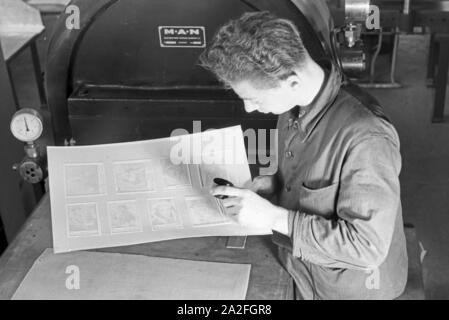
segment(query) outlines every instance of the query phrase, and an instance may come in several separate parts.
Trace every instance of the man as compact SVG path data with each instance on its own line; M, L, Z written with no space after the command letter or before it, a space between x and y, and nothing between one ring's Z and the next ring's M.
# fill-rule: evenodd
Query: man
M251 189L220 186L213 189L212 194L229 196L222 202L228 213L244 225L269 228L288 237L290 244L279 246L279 258L296 283L296 299L394 299L402 293L406 283L408 266L401 210L399 176L401 165L398 136L394 128L380 112L364 102L343 85L340 74L331 61L324 61L319 64L310 57L301 40L300 33L291 21L278 18L267 12L245 13L240 19L230 21L219 29L210 45L200 57L201 65L210 70L223 82L234 90L244 102L246 112L278 113L279 147L278 171L275 175L258 177L253 182ZM271 195L277 195L277 204L268 201Z

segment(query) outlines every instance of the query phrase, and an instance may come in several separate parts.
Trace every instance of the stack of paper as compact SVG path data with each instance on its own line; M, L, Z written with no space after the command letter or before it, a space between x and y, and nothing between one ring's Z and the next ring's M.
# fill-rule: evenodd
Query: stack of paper
M241 300L245 299L249 281L250 265L218 263L148 257L144 256L112 253L88 252L77 252L65 254L53 254L52 249L47 249L36 261L15 293L13 299L131 299L156 299L167 300L171 299L190 300Z

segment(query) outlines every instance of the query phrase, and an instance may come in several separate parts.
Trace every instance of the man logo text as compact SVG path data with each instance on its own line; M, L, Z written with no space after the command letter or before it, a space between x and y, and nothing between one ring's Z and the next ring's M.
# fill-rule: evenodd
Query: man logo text
M199 36L200 34L200 29L188 28L167 28L162 31L164 31L164 35L185 35L183 36L190 35L195 35Z

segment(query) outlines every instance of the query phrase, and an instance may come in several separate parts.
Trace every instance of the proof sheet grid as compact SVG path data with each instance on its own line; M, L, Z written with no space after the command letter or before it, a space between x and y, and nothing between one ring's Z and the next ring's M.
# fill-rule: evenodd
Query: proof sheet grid
M65 187L66 197L76 201L67 205L67 237L76 237L99 236L103 234L113 234L144 232L144 227L153 231L181 228L185 226L198 227L230 223L218 201L201 195L202 192L207 192L212 185L212 180L217 174L224 178L228 178L227 172L213 174L211 170L212 165L202 168L197 165L173 165L169 159L146 159L134 161L125 161L106 163L108 172L113 172L111 187L106 179L104 165L96 163L72 164L65 166ZM103 195L102 200L106 202L107 212L106 219L107 225L102 228L97 203L89 203L89 197ZM173 195L169 197L160 197L167 190L178 190L181 194L186 193L185 197ZM145 211L139 210L138 199L145 199ZM117 200L123 195L134 198L134 200ZM197 190L198 195L191 194L192 187ZM109 192L104 192L107 185Z

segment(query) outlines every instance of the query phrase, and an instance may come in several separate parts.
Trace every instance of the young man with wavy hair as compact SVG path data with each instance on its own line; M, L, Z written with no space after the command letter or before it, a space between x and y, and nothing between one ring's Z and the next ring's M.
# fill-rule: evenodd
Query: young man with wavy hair
M226 85L233 89L243 101L247 112L257 111L279 115L277 127L279 131L278 169L276 175L255 177L250 189L221 186L212 189L213 195L227 195L227 199L222 200L227 213L244 225L269 228L286 236L287 244L279 243L279 259L295 281L295 291L297 299L394 299L403 292L406 282L408 265L401 209L399 176L401 165L398 136L395 129L379 109L374 107L342 84L342 76L331 60L313 61L301 39L300 30L289 20L278 18L268 12L255 12L246 14L225 24L218 30L209 46L200 57L201 65L212 72ZM271 195L277 195L275 203L268 201Z

